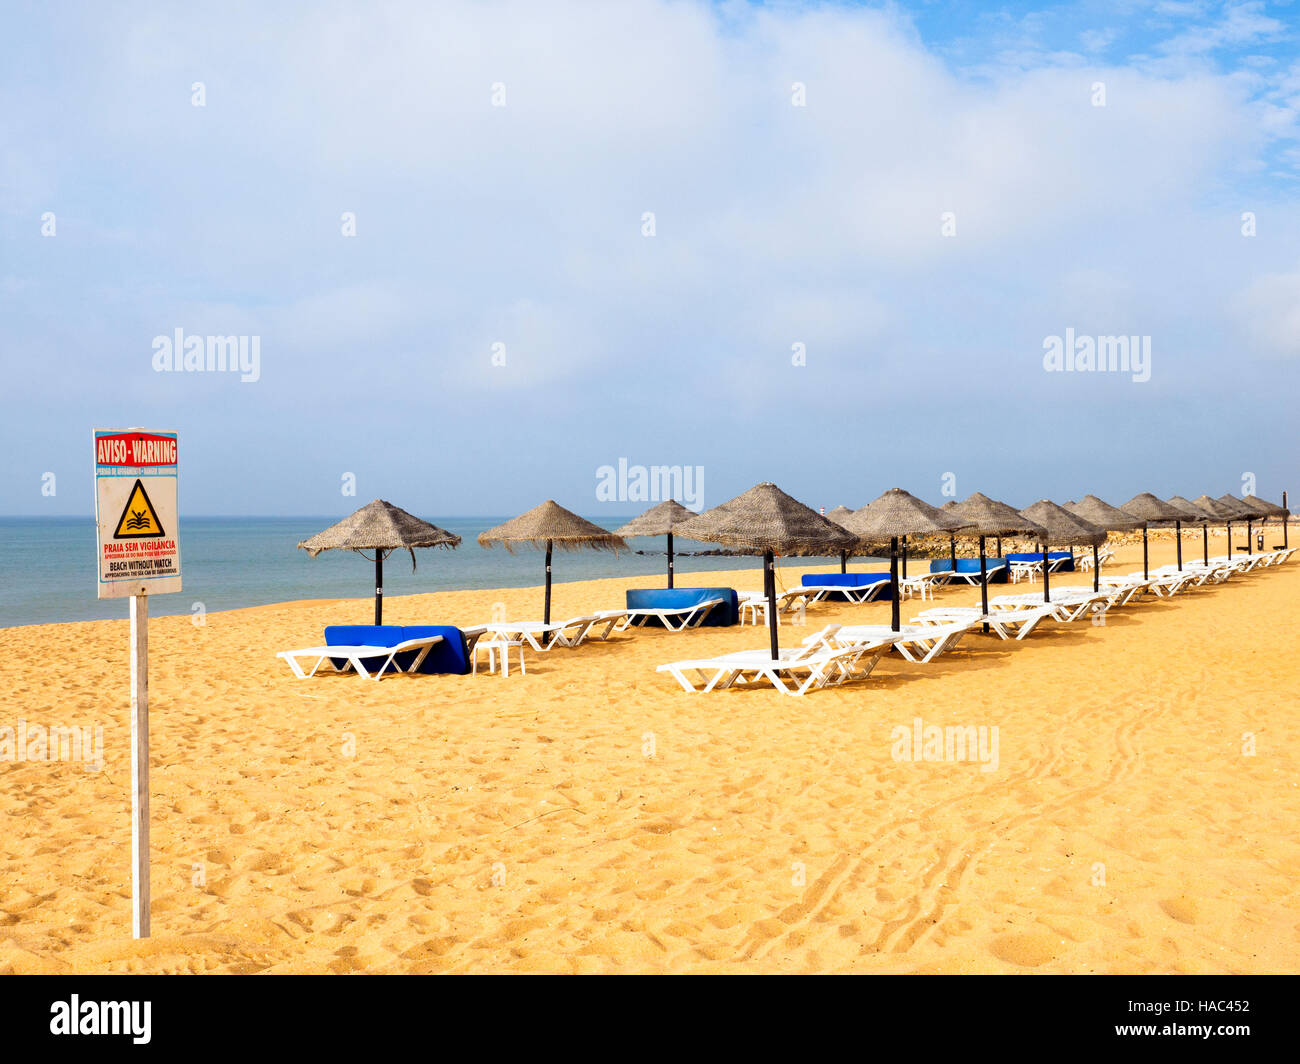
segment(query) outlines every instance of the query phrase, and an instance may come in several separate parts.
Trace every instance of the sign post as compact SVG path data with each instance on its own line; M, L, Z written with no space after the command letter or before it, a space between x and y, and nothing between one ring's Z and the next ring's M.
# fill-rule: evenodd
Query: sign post
M98 598L130 597L130 678L132 797L132 933L136 939L150 936L148 620L148 595L181 591L177 495L178 467L176 434L130 429L94 432L98 584Z

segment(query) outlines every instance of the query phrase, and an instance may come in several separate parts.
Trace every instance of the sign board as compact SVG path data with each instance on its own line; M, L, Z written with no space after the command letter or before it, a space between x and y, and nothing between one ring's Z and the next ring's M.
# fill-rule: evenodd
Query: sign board
M177 492L178 478L177 434L132 429L116 431L95 430L94 434L98 576L98 599L177 592L181 591Z

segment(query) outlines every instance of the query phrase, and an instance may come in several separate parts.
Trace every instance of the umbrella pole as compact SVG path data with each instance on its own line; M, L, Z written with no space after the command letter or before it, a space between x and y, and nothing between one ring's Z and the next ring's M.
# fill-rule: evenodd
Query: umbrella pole
M1247 544L1248 554L1253 554L1253 520L1248 520L1248 525Z
M1143 546L1144 568L1144 580L1149 579L1148 542L1148 526L1144 522L1143 531Z
M1229 561L1232 559L1232 542L1231 521L1226 522L1227 542L1228 552L1227 556Z
M382 625L383 566L382 550L376 549L375 568L375 626Z
M1049 561L1047 547L1047 543L1039 543L1042 549L1043 567L1043 589L1044 603L1050 603L1050 584Z
M907 558L908 554L907 547L907 535L901 538L901 575L902 579L906 580L908 571L907 566Z
M844 574L847 572L847 551L840 551L841 573Z
M894 632L900 631L899 556L899 542L898 537L891 537L891 566L890 570L891 586L891 627Z
M1094 592L1099 591L1100 568L1098 545L1094 542L1093 546L1094 578Z
M1203 523L1203 561L1206 566L1208 566L1208 525Z
M777 660L779 655L779 646L777 628L778 621L776 608L774 558L772 550L767 550L764 555L764 589L767 599L767 609L770 637L770 647L772 660Z
M1180 572L1182 571L1181 525L1181 522L1176 520L1175 524L1176 528L1177 556L1177 567Z
M986 554L986 537L982 535L979 538L979 549L982 614L987 617L988 611L988 600ZM989 631L989 626L986 620L983 625L983 633L987 635Z
M1001 536L996 537L996 547L997 557L1002 557L1002 549Z
M1288 540L1287 531L1289 523L1289 512L1284 512L1283 517L1283 523L1284 539L1283 548L1288 550ZM1287 491L1282 492L1282 506L1284 511L1288 511Z
M547 543L545 561L545 587L544 610L544 624L550 624L551 600L552 570L552 541L548 539Z
M955 545L955 536L950 536L950 555L952 579L956 579L957 567L957 559Z
M667 585L670 590L674 587L674 565L673 542L673 533L667 532Z

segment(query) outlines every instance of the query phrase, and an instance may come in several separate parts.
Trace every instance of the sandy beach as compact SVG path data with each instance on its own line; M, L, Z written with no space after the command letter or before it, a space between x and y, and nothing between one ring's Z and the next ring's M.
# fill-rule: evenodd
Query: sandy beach
M1300 723L1294 709L1300 642L1300 561L1174 597L1110 611L1105 624L1046 625L1021 644L974 636L928 667L887 657L867 681L792 699L764 689L690 696L654 667L666 661L767 645L763 627L642 632L527 658L527 676L402 676L371 684L347 675L296 681L274 651L317 644L326 623L369 622L369 600L313 601L210 614L201 628L185 617L154 619L151 631L153 938L130 938L129 750L126 619L0 630L0 725L103 725L103 770L62 762L0 763L0 972L865 972L1248 973L1300 971ZM503 607L511 619L540 615L539 588L391 597L386 622L473 624ZM998 727L999 764L895 761L891 730L923 723ZM626 586L663 586L660 577L555 584L555 617L621 605ZM887 622L889 605L820 605L781 634L788 644L829 622ZM749 574L692 575L685 584L758 588L759 565ZM1141 548L1128 543L1107 572L1141 567ZM793 586L809 568L792 558L779 563L782 583ZM941 590L936 604L970 604L977 588ZM1174 560L1168 538L1153 543L1152 566ZM1187 536L1187 557L1200 557L1200 536ZM1053 583L1090 583L1089 574L1067 574Z

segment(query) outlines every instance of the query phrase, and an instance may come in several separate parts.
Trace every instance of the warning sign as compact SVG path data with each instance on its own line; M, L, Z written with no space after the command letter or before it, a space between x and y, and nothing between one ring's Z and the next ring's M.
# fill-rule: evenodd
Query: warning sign
M165 533L145 489L141 479L137 479L119 520L114 535L114 539L131 539L165 537Z
M98 598L107 598L176 592L181 590L177 503L178 466L176 434L133 430L94 432L98 569Z

